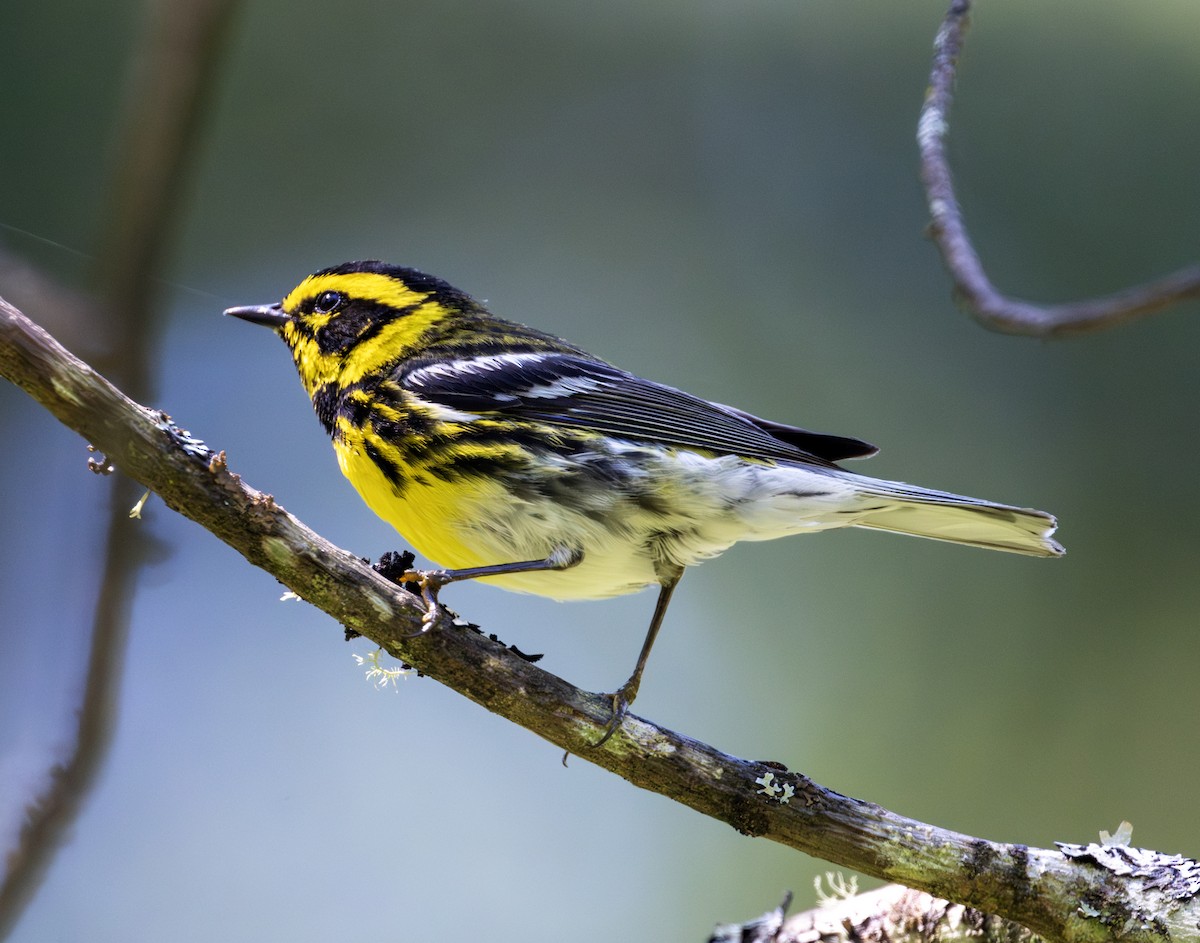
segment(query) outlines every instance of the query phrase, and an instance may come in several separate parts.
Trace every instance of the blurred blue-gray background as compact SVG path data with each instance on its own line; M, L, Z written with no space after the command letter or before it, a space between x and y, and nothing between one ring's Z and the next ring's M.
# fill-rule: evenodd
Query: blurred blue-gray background
M308 271L352 258L378 257L426 269L489 301L496 313L554 331L627 368L782 421L859 436L884 447L863 471L1056 512L1068 557L1047 562L859 531L740 547L684 579L644 683L637 712L737 755L777 759L838 790L967 834L1034 844L1087 840L1129 818L1137 845L1200 855L1194 784L1200 780L1200 595L1195 433L1200 333L1195 304L1096 336L1051 344L989 334L955 309L938 256L926 241L913 134L944 2L416 2L254 0L237 17L161 289L155 405L229 457L230 467L337 543L369 557L404 544L344 482L281 344L269 334L219 317L226 305L276 300ZM143 521L160 549L139 580L114 747L96 790L15 933L18 941L703 939L714 923L757 915L791 887L808 907L812 878L829 866L710 821L560 752L424 678L377 691L350 656L369 651L206 533L151 499ZM960 75L951 142L963 204L989 272L1005 291L1046 302L1111 291L1193 260L1200 240L1195 158L1200 146L1200 8L1193 2L982 2ZM84 444L7 384L0 393L0 847L9 847L25 801L62 750L77 702L109 480L86 474ZM140 3L51 0L3 9L0 221L89 254L104 237L102 210L120 94L144 14ZM650 596L564 605L466 584L446 592L449 604L580 686L609 691L628 673L653 602ZM86 258L8 230L4 245L81 288ZM62 339L85 350L101 326L73 324Z

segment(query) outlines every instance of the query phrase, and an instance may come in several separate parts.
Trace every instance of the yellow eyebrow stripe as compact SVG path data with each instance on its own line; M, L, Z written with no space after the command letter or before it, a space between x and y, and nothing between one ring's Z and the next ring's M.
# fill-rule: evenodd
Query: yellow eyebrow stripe
M329 290L343 292L351 297L393 307L402 308L416 304L429 297L429 293L415 291L396 279L382 274L366 272L341 274L321 274L310 276L298 285L283 301L283 308L291 314L303 300Z

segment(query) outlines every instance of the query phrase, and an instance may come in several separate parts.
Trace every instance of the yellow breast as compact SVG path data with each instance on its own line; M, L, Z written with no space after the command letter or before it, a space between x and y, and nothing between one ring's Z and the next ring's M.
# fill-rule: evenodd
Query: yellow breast
M340 468L371 510L401 533L419 553L442 566L453 568L471 567L496 563L496 559L485 559L477 542L471 540L472 524L486 514L486 508L500 499L499 488L481 480L446 481L415 476L405 487L399 489L364 451L341 442L334 442Z

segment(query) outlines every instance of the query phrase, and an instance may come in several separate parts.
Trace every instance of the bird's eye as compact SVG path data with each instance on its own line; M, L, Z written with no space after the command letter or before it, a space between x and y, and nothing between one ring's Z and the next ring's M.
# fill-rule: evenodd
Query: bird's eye
M315 312L323 314L332 313L344 305L346 300L345 296L339 292L330 290L322 292L314 298L313 308Z

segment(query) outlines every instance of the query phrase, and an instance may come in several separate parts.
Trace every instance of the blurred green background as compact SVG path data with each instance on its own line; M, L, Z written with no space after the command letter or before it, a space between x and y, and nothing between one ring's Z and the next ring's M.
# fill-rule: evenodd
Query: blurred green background
M1200 331L1195 304L1097 336L1050 344L986 333L954 308L938 256L921 235L927 218L916 176L915 124L944 0L912 2L419 2L255 0L237 18L162 289L156 404L229 458L230 467L340 545L373 557L404 542L366 510L340 474L281 343L219 313L226 305L276 300L308 271L352 258L376 257L424 268L489 301L496 313L554 331L627 368L769 417L876 441L884 454L855 469L1056 512L1068 557L1047 562L859 531L740 547L684 579L646 677L637 712L742 757L777 759L835 789L967 834L1044 846L1133 822L1135 844L1200 856L1195 784L1200 778L1200 595L1195 435ZM139 580L115 746L98 787L13 937L17 940L703 939L714 923L760 914L791 887L808 907L812 877L830 867L701 817L560 752L424 678L373 689L335 624L153 499L142 522L160 549ZM1193 2L984 2L976 13L960 77L951 141L962 201L990 275L1009 293L1047 302L1116 290L1194 259L1200 239L1195 161L1200 145L1200 8ZM76 707L108 480L86 474L84 444L13 388L0 384L0 847L9 847L23 804L61 750ZM143 10L138 3L48 0L3 8L0 220L90 254L99 245L115 118ZM650 595L567 606L465 584L447 592L448 603L578 685L609 691L628 673L653 602ZM2 242L68 283L82 284L86 258L8 231ZM77 325L68 342L83 350L103 326Z

